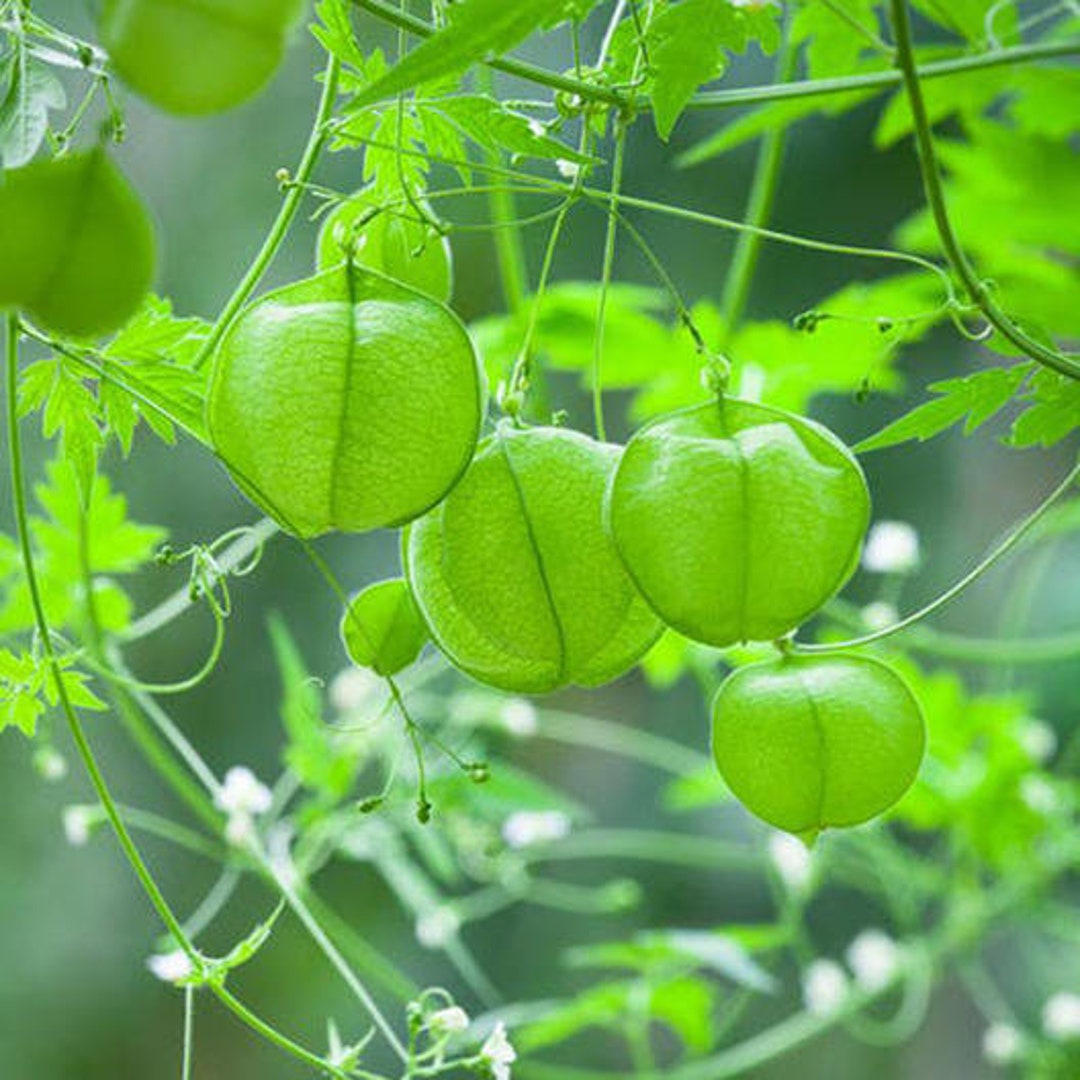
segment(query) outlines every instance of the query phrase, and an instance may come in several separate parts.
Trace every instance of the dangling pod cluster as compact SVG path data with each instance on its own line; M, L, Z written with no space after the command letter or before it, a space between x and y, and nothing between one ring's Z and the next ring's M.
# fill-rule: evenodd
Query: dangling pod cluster
M809 840L824 828L858 824L889 808L912 784L926 741L921 710L899 677L880 662L855 655L791 656L784 641L840 590L857 566L871 511L867 483L853 454L822 425L770 407L725 397L655 420L621 448L560 427L530 427L506 418L481 438L485 388L470 336L445 303L451 292L450 250L435 221L387 211L361 191L330 213L318 239L316 276L267 294L238 314L218 345L208 404L208 427L217 451L242 491L299 537L403 525L404 580L378 583L354 597L343 618L342 637L354 662L390 679L415 659L429 636L455 667L482 682L510 692L534 694L605 684L637 664L667 626L710 647L778 641L781 658L737 670L718 691L713 708L713 749L719 770L735 794L758 817Z

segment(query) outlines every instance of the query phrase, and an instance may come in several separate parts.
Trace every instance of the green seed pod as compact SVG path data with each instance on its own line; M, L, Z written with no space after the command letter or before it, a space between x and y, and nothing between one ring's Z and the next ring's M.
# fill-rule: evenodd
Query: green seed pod
M137 93L165 111L180 115L200 115L228 110L255 95L271 78L281 62L290 32L304 10L303 0L189 0L105 0L98 26L100 37L117 72Z
M0 179L0 307L17 307L44 328L64 336L88 337L116 330L133 314L153 281L155 249L152 227L139 197L101 148L8 170Z
M416 600L437 644L459 668L481 681L513 692L544 693L572 684L592 687L611 680L635 664L660 633L660 624L637 595L601 523L602 495L618 456L617 448L559 428L518 430L504 423L481 447L465 477L444 503L410 527L405 540L406 572Z
M640 430L628 445L609 488L604 514L622 559L644 597L669 625L692 639L722 648L738 642L776 640L799 626L841 588L855 568L871 512L866 480L854 456L834 435L820 425L773 408L727 398L661 418Z
M732 791L751 812L776 827L812 840L822 829L857 825L883 812L897 802L914 781L924 754L926 736L922 709L903 680L890 668L875 660L853 656L833 655L818 657L790 657L740 668L725 681L714 699L712 749L719 770Z
M384 677L392 676L411 665L419 655L428 638L428 633L406 582L399 578L380 582L368 587L353 597L342 619L341 636L350 658L359 666L369 668Z
M365 190L357 193L337 206L326 218L320 230L317 243L317 265L320 270L327 269L340 263L350 256L356 262L412 287L443 302L449 301L452 290L452 259L449 241L429 223L417 219L417 211L406 205L390 210L383 209L371 193ZM423 212L430 215L430 207L421 202Z
M406 523L438 503L463 474L475 450L482 414L483 384L477 359L466 329L448 308L415 291L366 269L343 266L269 293L239 315L219 345L209 394L207 420L212 442L242 490L291 532L308 538L334 529L357 532Z

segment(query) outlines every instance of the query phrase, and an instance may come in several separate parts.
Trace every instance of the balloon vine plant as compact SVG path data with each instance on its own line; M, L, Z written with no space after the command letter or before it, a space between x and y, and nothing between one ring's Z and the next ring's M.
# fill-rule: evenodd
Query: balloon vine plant
M874 516L860 456L963 424L968 434L1011 407L1013 445L1062 443L1080 426L1079 236L1054 194L1076 190L1078 8L1074 3L907 0L436 0L416 5L372 1L102 0L92 42L42 17L28 0L0 0L0 307L5 311L6 419L14 536L0 544L0 723L32 737L43 776L63 776L61 723L95 793L64 819L73 843L107 822L167 934L150 966L184 991L182 1077L198 1075L193 1004L201 991L312 1074L370 1079L465 1074L595 1080L610 1075L705 1080L745 1074L839 1025L871 1044L911 1039L941 974L958 969L987 1018L986 1056L1056 1076L1075 1066L1080 1000L1050 996L1040 1029L996 990L982 964L999 921L1024 919L1053 936L1061 884L1078 868L1076 742L1066 742L1055 774L1042 769L1059 741L1022 694L972 688L953 668L1077 661L1078 636L971 638L934 628L929 620L1007 556L1047 546L1076 528L1075 468L969 572L905 618L895 608L919 557L912 532ZM178 316L155 294L155 227L113 156L129 94L187 118L234 109L264 90L306 21L325 59L312 131L295 170L278 170L282 202L262 245L214 320ZM268 625L280 680L286 767L271 791L241 766L218 778L160 701L203 683L220 664L231 614L267 543L291 537L339 604L347 666L324 695L280 616ZM633 909L642 891L633 880L566 882L546 869L559 859L621 860L767 875L777 908L766 925L647 930L572 954L596 979L576 996L509 1004L464 940L464 929L517 903L594 917ZM913 138L925 200L884 249L791 234L770 226L791 125L879 100L878 143ZM158 529L133 523L102 469L113 443L128 456L141 426L169 442L180 432L218 460L262 519L178 552ZM670 780L658 816L720 804L737 840L670 827L601 829L575 799L516 764L515 743L535 738L629 761ZM287 909L351 992L349 1039L330 1022L326 1051L286 1034L233 990L233 972L266 948ZM631 132L669 140L685 113L710 130L679 158L697 166L755 139L761 147L743 220L634 195ZM820 395L895 390L898 358L937 329L995 362L931 387L934 396L854 447L805 413ZM415 919L418 942L445 955L453 990L419 986L321 895L316 876L332 862L367 863ZM695 746L564 705L636 669L661 692L686 675L698 685L712 728ZM841 258L874 274L783 324L747 317L763 244ZM184 812L178 821L118 802L87 734L85 711L114 716ZM720 301L688 301L648 223L658 219L736 238ZM209 610L216 630L207 661L189 678L152 683L131 671L126 651L195 609ZM349 591L317 542L325 533L399 529L402 576ZM846 971L813 944L813 903L836 883L858 889L891 923L852 942ZM223 867L204 904L184 918L162 891L136 837L143 832ZM505 307L467 324L454 304L454 237L489 231ZM244 939L216 957L206 943L244 876L261 882L279 905ZM597 281L556 282L557 258L579 213L593 212L604 224ZM267 292L259 285L303 212L320 222L312 275ZM136 619L117 575L188 570L187 583ZM57 451L32 491L22 423L35 412ZM722 79L747 50L775 56L775 81L731 89ZM342 193L317 181L329 151L357 157L362 183ZM863 609L837 598L859 567L883 573L880 598ZM518 47L553 30L566 70L521 59ZM570 424L571 375L590 394L592 434ZM616 281L622 249L639 257L655 288ZM802 1003L778 1022L761 1006L793 983ZM633 424L623 446L608 434L616 402ZM580 1040L592 1028L618 1036L607 1051ZM541 260L532 267L525 240L545 231ZM82 94L60 128L70 84ZM948 44L918 44L917 28Z

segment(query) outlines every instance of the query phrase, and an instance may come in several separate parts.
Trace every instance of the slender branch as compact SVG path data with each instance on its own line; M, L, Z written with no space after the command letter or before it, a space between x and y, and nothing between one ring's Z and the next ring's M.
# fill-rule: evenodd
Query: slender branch
M778 191L786 139L786 128L777 124L766 132L760 145L746 217L747 223L758 228L764 227L770 219ZM745 311L750 295L763 242L761 233L745 232L740 235L727 276L721 306L725 342L733 334ZM777 83L784 84L790 80L796 68L798 49L789 32L777 63Z
M720 109L785 100L871 90L886 90L902 85L902 75L896 71L882 71L868 74L816 80L805 80L780 86L769 85L698 93L688 103L688 109ZM647 97L630 95L611 88L549 71L537 65L504 57L483 60L485 64L494 69L555 91L575 95L582 100L637 111L647 111L651 106ZM1080 54L1080 40L1023 45L926 64L918 68L920 79L933 79L988 68ZM419 38L429 38L437 32L431 25L380 0L350 0L353 4L389 24L404 27Z
M501 284L507 310L512 314L518 314L524 310L527 292L527 262L516 212L514 195L504 177L498 175L487 196L493 230ZM494 85L490 71L484 70L478 74L480 88L493 93ZM486 150L484 156L488 165L501 166L501 156L494 150Z
M296 172L290 178L289 187L276 218L260 249L223 309L213 328L192 363L197 370L207 363L230 324L257 286L288 232L304 196L306 183L310 177L329 137L329 126L337 94L340 63L331 53L325 71L321 97L313 127Z
M859 647L877 642L905 631L943 608L973 584L995 564L1016 547L1026 534L1080 479L1080 462L1078 462L1059 485L1025 518L968 573L942 594L926 605L897 623L861 637L844 642L821 644L805 644L792 641L791 646L794 652L802 654L821 653Z
M618 200L622 185L626 136L626 126L618 120L614 147L601 277L601 286L597 312L592 362L591 387L596 438L602 442L607 440L603 408L602 368L608 298L614 265L617 236L620 219Z
M915 139L925 193L947 261L963 284L971 300L1000 335L1040 364L1072 379L1080 380L1080 363L1033 339L1002 309L965 254L951 222L944 193L940 169L937 161L930 121L923 95L914 53L914 44L907 0L890 0L898 61L913 119Z

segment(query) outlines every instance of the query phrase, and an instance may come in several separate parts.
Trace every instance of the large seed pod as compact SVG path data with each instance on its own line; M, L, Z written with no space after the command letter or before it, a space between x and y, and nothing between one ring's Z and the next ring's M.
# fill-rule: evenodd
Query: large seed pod
M0 176L0 307L17 307L44 328L65 336L89 337L115 330L133 314L150 286L154 272L155 248L152 226L138 196L101 148L12 169Z
M901 678L885 664L863 657L835 655L818 657L792 657L740 668L723 683L713 703L713 752L719 771L734 793L750 811L772 825L810 839L825 828L857 825L883 812L899 800L915 779L925 750L925 724L919 704Z
M406 572L416 600L436 642L457 666L481 681L514 692L545 693L570 684L593 686L611 680L633 665L658 636L661 626L637 594L600 522L603 493L618 455L617 448L566 430L550 428L518 430L504 424L481 447L466 476L445 502L410 528L405 541Z
M161 109L180 115L201 115L227 110L254 96L270 79L281 62L289 34L305 7L302 0L105 0L99 22L100 36L118 73L136 92Z
M667 623L690 638L722 648L738 642L776 640L796 628L837 592L854 570L870 516L869 494L863 473L850 451L825 427L776 409L729 398L666 416L642 428L629 443L611 483L606 503L606 519L625 565L648 602Z
M475 450L482 414L483 380L471 341L463 325L448 308L415 291L366 269L343 266L269 293L239 315L218 347L208 403L208 427L215 447L240 487L288 530L308 538L334 529L356 532L403 524L422 514L442 499L464 472Z
M429 222L419 220L417 211L406 204L392 209L382 209L371 192L363 190L341 203L327 216L319 232L316 253L318 269L327 269L345 260L350 254L354 261L404 283L441 301L448 301L452 291L452 259L449 241ZM421 202L421 211L431 217L431 209Z

